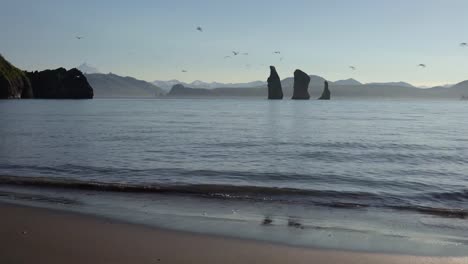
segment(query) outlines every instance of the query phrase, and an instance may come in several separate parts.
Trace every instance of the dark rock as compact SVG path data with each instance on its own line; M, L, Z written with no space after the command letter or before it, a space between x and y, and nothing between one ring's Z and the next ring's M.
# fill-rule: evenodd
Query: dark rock
M326 80L324 83L324 86L325 84L323 92L320 98L318 99L321 100L330 100L331 98L331 93L328 87L328 83Z
M271 225L273 221L270 217L265 217L263 221L262 220L262 225Z
M35 98L56 99L92 99L94 93L92 88L85 77L82 72L76 69L67 70L63 68L61 68L54 70L47 70L39 72L27 72L27 76L29 77Z
M179 97L188 96L192 96L190 97L197 96L207 96L214 95L212 91L207 89L199 88L188 88L181 84L177 84L172 87L171 91L166 95L171 96L181 96Z
M279 100L283 99L283 94L281 82L280 78L274 66L270 66L270 75L268 79L267 78L268 88L268 99L273 99Z
M14 66L5 59L0 54L0 99L18 98L32 98L33 96L31 85L29 80L24 72Z
M296 70L294 73L294 85L293 90L294 88L292 99L297 100L306 100L310 99L310 96L308 92L308 87L310 82L310 78L307 74L300 70Z
M292 219L288 219L288 226L291 227L297 228L299 229L303 229L303 227L301 223L296 220Z

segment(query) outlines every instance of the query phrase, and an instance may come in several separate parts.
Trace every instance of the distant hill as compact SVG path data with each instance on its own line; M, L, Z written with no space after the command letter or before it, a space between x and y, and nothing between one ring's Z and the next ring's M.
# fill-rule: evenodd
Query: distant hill
M367 85L373 85L386 86L390 86L407 87L416 87L406 82L401 82L401 81L399 82L393 82L371 83L367 83Z
M256 81L245 83L230 83L210 82L205 82L198 80L188 83L183 82L175 80L164 81L157 80L152 83L167 91L171 90L172 87L177 84L181 84L185 87L196 88L213 89L218 88L244 88L255 87L259 86L266 85L266 82L262 81Z
M88 63L84 63L77 67L78 71L79 69L82 73L87 74L100 73L100 71L96 68L92 66L87 64Z
M206 96L210 96L214 95L213 90L200 88L193 88L185 87L185 86L181 84L177 84L172 87L170 91L167 95L168 96L184 97L186 96L195 97L202 96L202 97Z
M151 98L163 95L165 92L159 87L151 83L130 77L124 77L110 73L106 74L95 73L93 74L87 74L85 75L88 81L94 90L94 94L95 98L117 98L140 97L147 97Z
M156 80L151 83L159 87L165 91L169 92L174 85L179 84L186 85L188 85L183 82L177 81L179 80L174 80L162 81Z
M362 83L354 79L350 78L351 79L341 80L340 80L333 82L333 84L338 85L361 85Z

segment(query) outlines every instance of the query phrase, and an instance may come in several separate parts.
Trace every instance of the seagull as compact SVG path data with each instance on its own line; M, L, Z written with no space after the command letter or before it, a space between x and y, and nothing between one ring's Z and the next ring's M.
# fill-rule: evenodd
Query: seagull
M201 32L203 32L203 28L199 26L195 29Z
M232 58L231 57L231 56L225 56L224 59Z
M76 36L76 39L80 40L84 38L83 36Z
M355 69L356 71L356 67L354 66L349 66L350 69L354 71Z
M187 70L182 70L183 73L187 73Z
M463 47L467 47L468 45L468 43L464 42L460 43L460 46Z
M426 65L424 64L419 64L418 67L425 68L426 68Z
M237 51L233 51L231 52L235 55L233 56L236 56L240 53Z
M281 54L281 52L279 51L275 51L272 53L277 54Z

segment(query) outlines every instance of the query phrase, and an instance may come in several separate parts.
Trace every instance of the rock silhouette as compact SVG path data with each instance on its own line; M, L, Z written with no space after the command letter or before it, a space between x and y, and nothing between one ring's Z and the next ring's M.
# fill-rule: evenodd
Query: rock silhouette
M300 70L296 70L294 73L294 83L293 90L294 88L292 99L295 100L306 100L310 99L310 96L308 92L308 87L310 82L310 78L307 74Z
M283 94L281 82L280 78L274 66L270 66L270 75L268 79L267 78L268 88L268 99L275 100L279 100L283 99Z
M328 87L329 85L327 81L325 81L324 84L325 85L324 88L323 92L320 98L318 99L321 100L330 100L331 98L331 93Z
M54 70L47 70L39 72L38 71L26 73L31 83L34 95L34 98L55 99L92 99L94 94L93 90L86 78L82 73L82 72L76 69L67 70L63 68L61 68Z
M31 85L29 80L24 72L14 66L5 59L0 54L0 99L10 99L17 98L15 99L24 98L32 98L33 95Z

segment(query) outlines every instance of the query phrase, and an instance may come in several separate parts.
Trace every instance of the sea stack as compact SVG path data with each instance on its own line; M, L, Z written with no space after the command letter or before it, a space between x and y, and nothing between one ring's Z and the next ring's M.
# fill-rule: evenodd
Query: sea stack
M294 73L294 90L292 99L295 100L309 100L310 96L308 92L308 87L310 82L310 78L307 74L300 70L296 70Z
M268 88L268 99L273 100L279 100L283 99L283 94L281 82L280 78L274 66L270 66L270 75L268 79L267 78Z
M329 100L331 99L331 95L330 91L328 87L328 83L326 80L324 83L324 86L325 84L323 92L320 98L318 99L321 100Z

